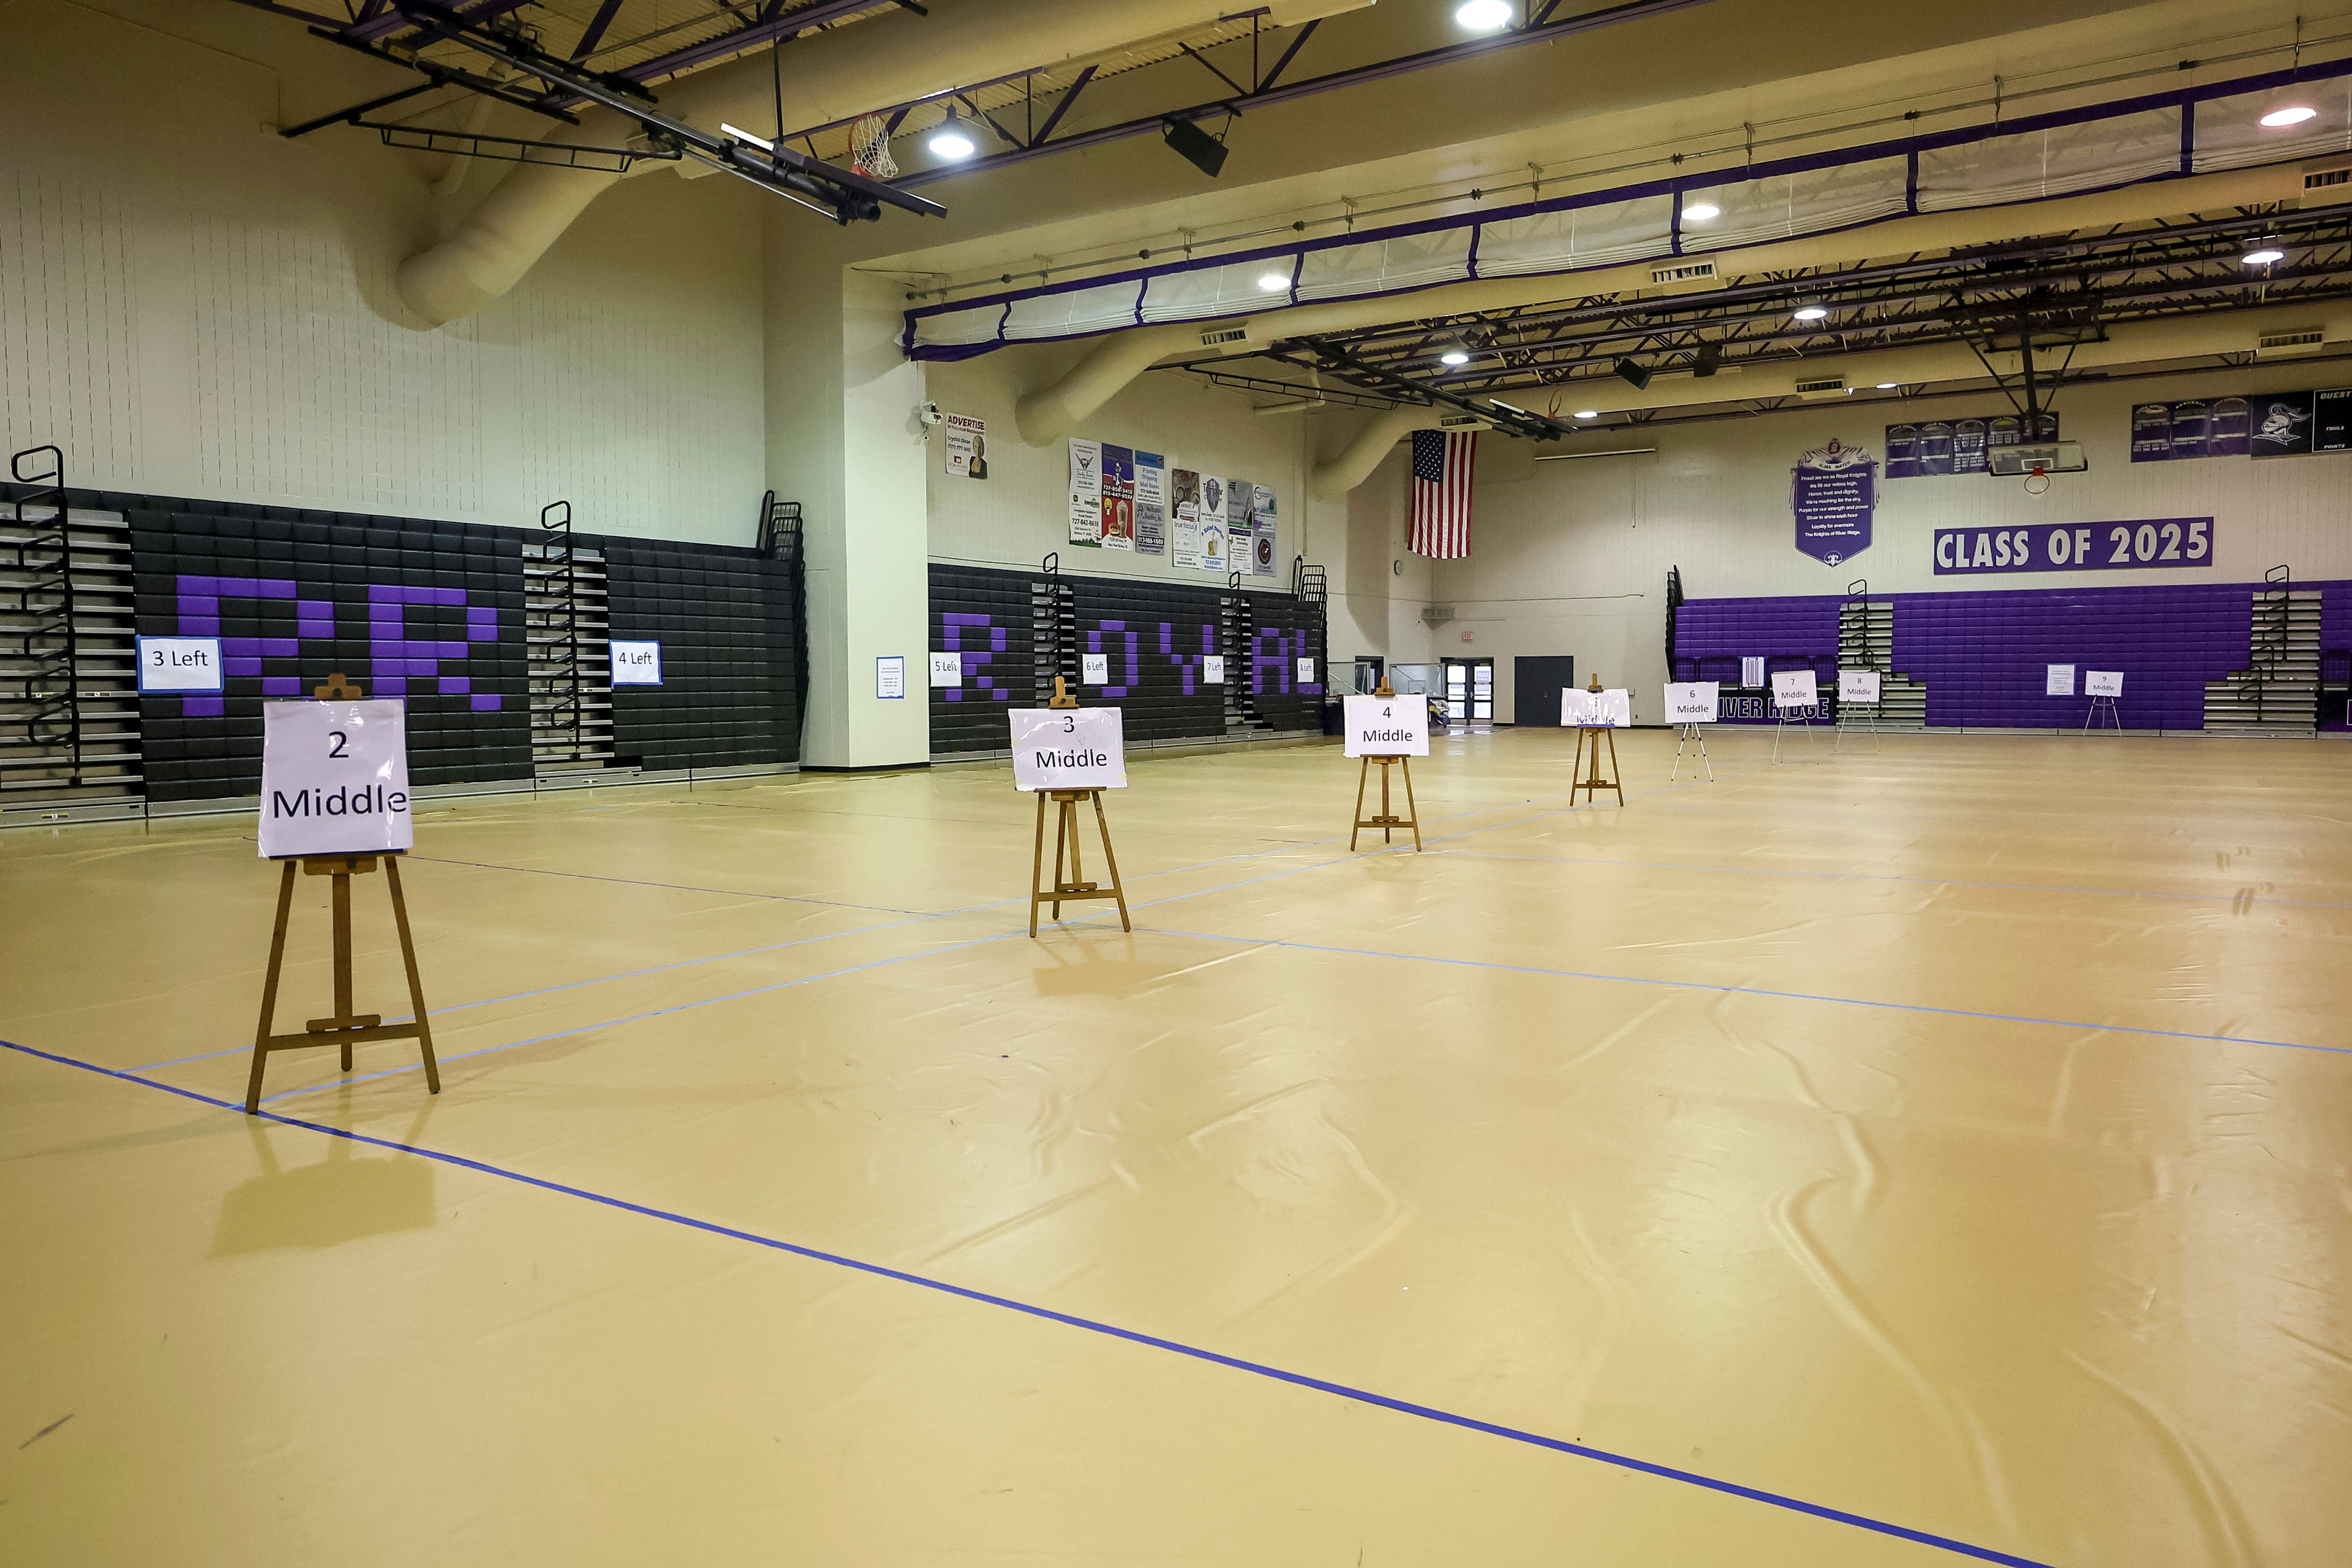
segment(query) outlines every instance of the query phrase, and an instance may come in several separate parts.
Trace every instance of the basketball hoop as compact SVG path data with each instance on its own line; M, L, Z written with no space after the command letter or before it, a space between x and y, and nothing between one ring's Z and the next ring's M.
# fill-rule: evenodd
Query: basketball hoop
M889 132L887 121L879 114L869 114L857 121L852 127L850 138L854 172L874 179L887 180L894 178L899 171L889 151Z
M2029 471L2025 478L2023 486L2026 495L2039 497L2046 493L2051 489L2051 480L2047 468L2036 463Z

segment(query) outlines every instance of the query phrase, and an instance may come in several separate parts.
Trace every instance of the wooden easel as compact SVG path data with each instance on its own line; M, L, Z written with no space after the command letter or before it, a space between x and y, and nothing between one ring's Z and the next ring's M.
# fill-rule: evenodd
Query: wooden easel
M1624 804L1612 725L1579 725L1576 752L1572 761L1570 802L1573 808L1579 789L1584 792L1587 805L1592 804L1596 790L1605 787L1612 789L1621 808ZM1610 777L1601 776L1601 752L1604 736L1607 742ZM1596 672L1587 691L1598 696L1602 690ZM1586 766L1587 740L1590 738L1590 764L1583 777L1577 777L1579 768Z
M1039 905L1050 903L1055 920L1060 921L1062 902L1109 899L1117 901L1124 931L1132 930L1105 816L1100 789L1038 792L1035 840L1033 862L1030 937L1036 937ZM1079 826L1076 812L1077 802L1091 798L1111 882L1108 889L1084 879L1079 858ZM1058 805L1053 886L1048 889L1043 883L1043 850L1046 802L1049 797ZM1048 709L1077 709L1078 701L1068 694L1065 678L1056 676ZM1065 881L1063 870L1066 844L1070 875Z
M276 916L245 1106L249 1115L257 1112L267 1058L271 1051L340 1045L341 1069L348 1074L353 1068L352 1046L364 1041L411 1038L418 1040L429 1091L440 1093L440 1082L397 864L404 851L393 850L372 854L290 857L284 859ZM304 875L331 877L333 1016L310 1020L301 1033L274 1034L272 1028L298 865ZM410 1024L384 1025L379 1014L354 1014L352 995L350 879L373 870L381 858L402 951L414 1016ZM358 700L363 692L337 671L312 693L321 700Z
M1393 827L1402 826L1411 827L1417 854L1423 850L1410 773L1410 758L1401 755L1367 755L1360 759L1359 795L1356 799L1349 850L1354 852L1361 829L1375 826L1382 830L1384 844L1391 843ZM1361 816L1370 767L1376 763L1382 768L1379 814L1369 819ZM1393 814L1391 792L1391 767L1402 767L1409 815L1401 817ZM1391 700L1397 696L1384 676L1380 687L1370 696ZM1416 694L1414 700L1426 702L1426 698Z

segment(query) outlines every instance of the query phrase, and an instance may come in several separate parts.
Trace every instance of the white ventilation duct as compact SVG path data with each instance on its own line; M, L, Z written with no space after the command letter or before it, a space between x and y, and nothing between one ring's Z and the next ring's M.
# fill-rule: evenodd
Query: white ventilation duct
M982 81L1116 51L1124 47L1213 25L1232 7L1216 0L939 0L928 18L899 9L689 76L656 89L663 111L715 132L723 122L760 128L773 121L778 90L794 125L824 124ZM397 283L407 306L434 326L462 318L509 290L588 205L621 175L519 164L449 237L402 263ZM593 108L555 139L593 145L622 145L636 133L635 123L611 110ZM1371 0L1276 0L1269 11L1280 26L1357 8Z
M1647 261L1564 277L1517 277L1448 285L1409 293L1293 307L1222 322L1139 327L1108 335L1057 381L1023 398L1019 424L1024 441L1037 446L1066 433L1160 358L1199 351L1205 332L1240 329L1244 336L1217 349L1223 354L1244 353L1283 339L1360 330L1392 322L1591 299L1637 299L1670 293L1687 300L1704 296L1685 288L1660 289L1650 281L1654 263ZM1775 271L1858 267L1876 258L1995 244L2030 235L2048 235L2196 213L2231 213L2240 205L2278 202L2298 179L2294 167L2230 172L2051 201L1897 218L1830 236L1803 238L1721 253L1717 263L1727 283ZM1117 345L1129 342L1160 345L1149 358ZM1112 372L1132 364L1124 380Z
M1436 427L1446 409L1432 406L1400 406L1372 416L1339 453L1311 469L1308 487L1311 495L1319 500L1339 500L1370 476L1398 441L1415 429Z

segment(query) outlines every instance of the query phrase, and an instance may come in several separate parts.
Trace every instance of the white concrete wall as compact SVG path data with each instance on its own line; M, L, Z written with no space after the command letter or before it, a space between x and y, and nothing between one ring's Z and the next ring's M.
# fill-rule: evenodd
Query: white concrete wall
M2281 562L2306 579L2352 576L2352 454L2276 459L2218 458L2134 466L2128 458L2129 407L2137 401L2352 384L2352 367L2292 363L2066 389L2056 401L2064 437L2083 443L2091 467L2085 474L2056 477L2047 496L2029 498L2019 480L1977 476L1882 481L1871 549L1832 568L1795 551L1789 472L1800 455L1835 436L1883 457L1885 424L2006 411L1999 392L1912 401L1872 396L1767 416L1594 433L1575 448L1656 447L1655 456L1539 463L1528 443L1486 441L1475 498L1473 556L1436 566L1431 593L1459 617L1436 630L1437 654L1496 658L1498 718L1512 717L1514 657L1574 654L1580 673L1632 688L1638 723L1659 721L1666 570L1678 564L1689 598L1842 593L1851 580L1866 579L1874 592L1954 591L2254 580ZM2203 516L2216 518L2214 564L2200 569L1936 576L1930 550L1937 527ZM1369 484L1390 484L1394 458Z
M530 526L547 501L568 498L583 530L724 542L750 542L763 482L758 195L720 179L685 184L667 172L628 182L597 204L515 292L476 319L428 332L404 323L391 269L507 167L477 162L455 198L437 204L429 184L440 163L386 153L370 133L339 126L291 143L266 131L336 88L63 0L23 0L0 10L0 432L11 449L52 441L66 450L70 483L156 493ZM335 56L289 23L254 14L300 49Z

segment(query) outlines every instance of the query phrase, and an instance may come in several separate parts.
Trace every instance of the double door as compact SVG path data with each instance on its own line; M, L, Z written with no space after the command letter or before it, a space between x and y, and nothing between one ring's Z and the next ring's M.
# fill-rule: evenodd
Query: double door
M1492 658L1448 658L1443 660L1445 710L1449 727L1491 726L1494 716L1494 674Z

